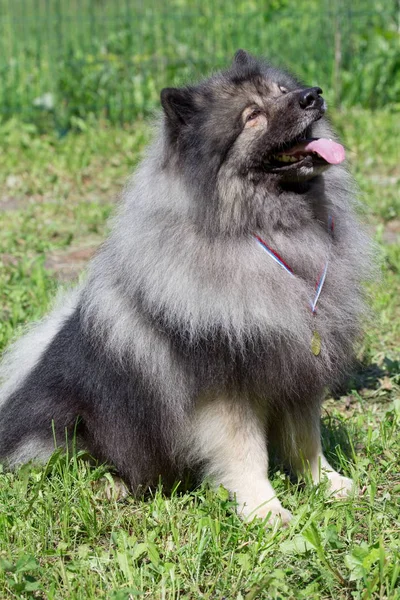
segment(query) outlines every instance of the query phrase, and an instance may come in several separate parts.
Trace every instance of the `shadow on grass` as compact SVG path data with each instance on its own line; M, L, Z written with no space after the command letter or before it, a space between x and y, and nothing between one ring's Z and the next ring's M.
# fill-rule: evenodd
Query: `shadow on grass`
M322 419L321 428L321 432L323 451L331 465L337 470L341 471L343 468L343 463L353 463L353 455L354 453L349 432L348 424L339 416L325 415Z
M400 361L391 359L386 356L380 365L376 363L367 364L357 363L353 371L349 377L334 389L332 391L332 397L336 399L349 394L353 391L359 391L364 389L371 390L379 389L381 385L381 379L386 376L390 377L400 373Z

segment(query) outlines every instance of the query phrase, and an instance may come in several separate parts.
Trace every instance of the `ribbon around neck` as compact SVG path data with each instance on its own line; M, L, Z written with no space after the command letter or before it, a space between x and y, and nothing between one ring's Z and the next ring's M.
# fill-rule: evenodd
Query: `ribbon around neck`
M261 246L264 251L292 277L296 276L293 270L276 251L269 246L261 237L255 234L252 234L257 243ZM315 292L314 297L309 300L310 307L312 314L316 313L317 304L321 294L326 278L328 269L329 259L328 258L316 283ZM329 215L328 220L328 230L333 237L334 225L333 217Z

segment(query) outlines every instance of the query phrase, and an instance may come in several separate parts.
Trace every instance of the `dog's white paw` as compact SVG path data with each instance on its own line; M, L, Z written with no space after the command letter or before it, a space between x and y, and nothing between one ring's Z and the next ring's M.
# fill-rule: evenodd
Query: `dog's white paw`
M329 486L331 494L335 498L346 498L354 491L355 487L353 480L349 478L342 475L335 471L331 471L326 473L329 481Z
M268 511L264 511L266 512L261 517L263 520L269 514L267 524L274 526L278 522L284 527L288 526L289 523L293 517L292 513L286 509L281 506L278 507L270 507Z
M241 510L239 506L239 514L247 521L251 521L256 518L264 520L267 519L267 525L273 526L278 522L282 524L282 526L287 526L293 516L288 510L284 509L280 502L275 499L272 499L258 506L252 507L247 504L241 506Z

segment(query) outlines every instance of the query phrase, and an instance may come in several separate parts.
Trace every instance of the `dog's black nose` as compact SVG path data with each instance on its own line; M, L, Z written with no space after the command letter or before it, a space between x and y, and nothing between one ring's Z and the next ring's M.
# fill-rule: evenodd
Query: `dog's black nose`
M322 93L322 89L318 87L314 87L312 88L308 88L300 92L299 97L299 103L302 109L307 109L319 108L323 105L323 100L320 95Z

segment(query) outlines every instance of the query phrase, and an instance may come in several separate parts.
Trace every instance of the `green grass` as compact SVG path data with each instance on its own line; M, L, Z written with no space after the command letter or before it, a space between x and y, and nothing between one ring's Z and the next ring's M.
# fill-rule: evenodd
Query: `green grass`
M324 484L314 488L308 481L295 483L279 472L273 473L273 483L285 507L292 511L295 518L287 529L265 529L260 521L246 524L238 519L224 489L213 492L206 484L189 494L178 487L170 497L158 490L146 498L120 497L113 472L106 467L89 465L84 456L54 454L46 468L26 466L13 473L0 472L0 598L95 599L127 600L131 598L195 600L201 598L217 600L285 599L400 599L400 441L399 430L400 408L400 248L393 235L398 230L399 205L395 189L400 179L395 135L396 119L391 113L354 110L347 114L337 113L333 121L344 137L366 209L365 218L381 249L382 279L369 287L374 312L358 355L362 368L340 399L327 398L324 409L323 427L325 451L336 466L356 480L361 494L344 502L331 499ZM45 266L50 254L63 253L103 239L115 199L150 135L148 124L140 122L122 129L99 122L88 124L80 135L71 134L59 140L55 135L39 136L35 129L14 121L0 127L2 160L0 170L0 347L4 347L23 325L45 313L57 286L55 277Z
M105 116L114 123L129 122L139 114L149 114L158 103L160 88L196 79L213 69L227 66L236 50L241 47L294 70L302 79L312 85L319 85L327 92L328 100L346 106L358 104L370 108L382 107L389 103L398 103L400 90L398 46L399 26L398 8L396 0L341 0L335 3L324 0L237 0L228 3L221 0L155 0L145 3L139 0L0 0L0 114L5 118L16 114L39 125L43 130L77 128L92 114Z

